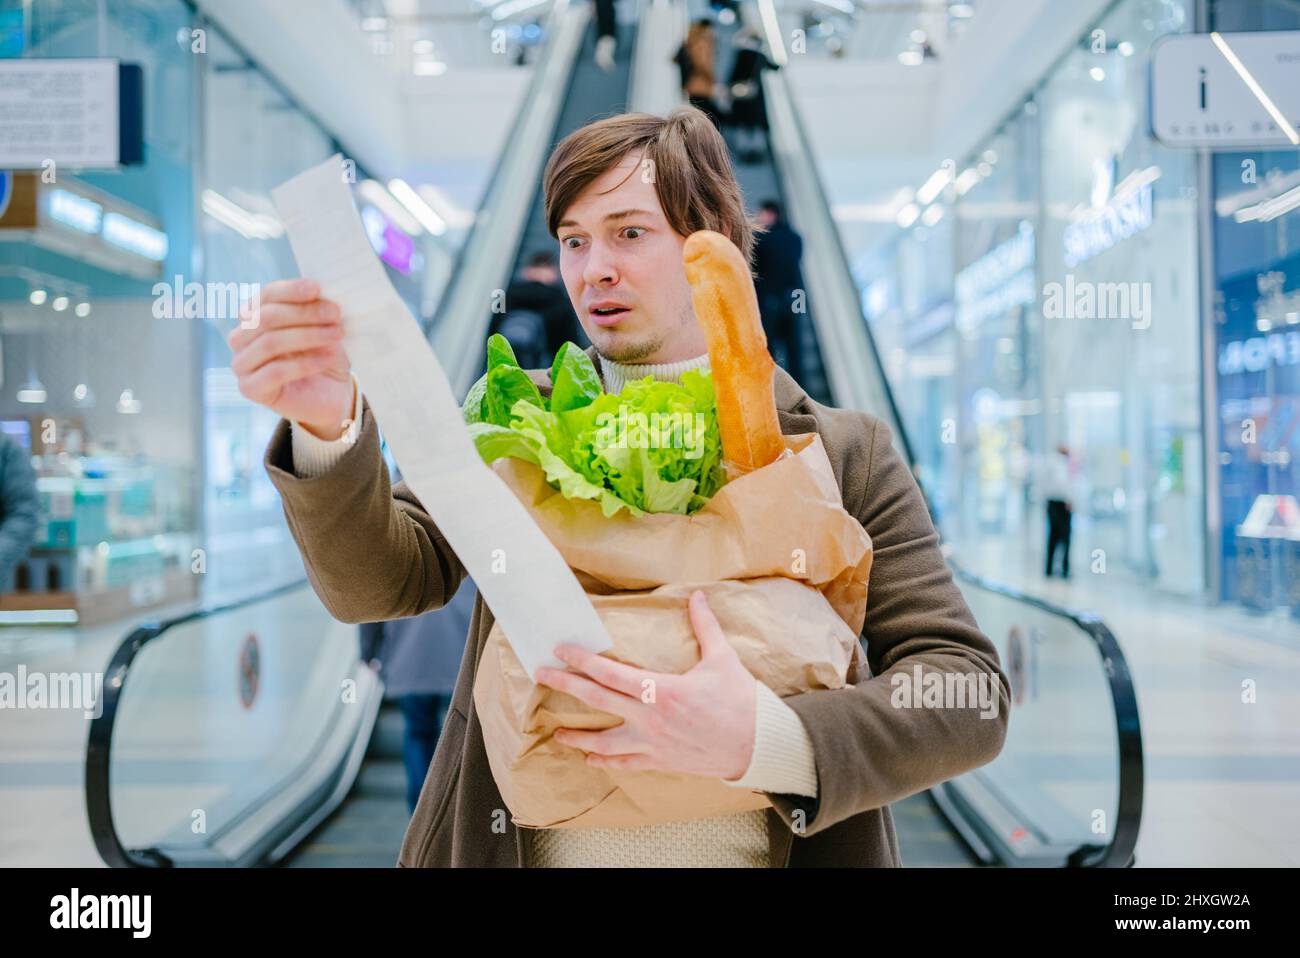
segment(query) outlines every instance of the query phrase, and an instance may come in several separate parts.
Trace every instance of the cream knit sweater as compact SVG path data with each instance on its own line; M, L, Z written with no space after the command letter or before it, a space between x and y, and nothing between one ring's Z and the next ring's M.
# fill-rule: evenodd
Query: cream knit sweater
M769 865L769 844L765 809L729 815L639 828L599 829L525 829L528 866L533 867L765 867ZM756 681L755 741L750 766L739 780L723 780L732 787L816 797L817 775L811 740L796 713L763 683ZM290 425L294 471L304 479L326 472L348 451L351 435L332 441L320 440L295 422ZM668 364L626 365L600 358L606 387L609 393L619 393L626 382L650 375L661 381L680 381L681 374L690 369L708 368L708 354L691 360ZM354 375L354 402L352 419L359 431L362 407L360 386Z

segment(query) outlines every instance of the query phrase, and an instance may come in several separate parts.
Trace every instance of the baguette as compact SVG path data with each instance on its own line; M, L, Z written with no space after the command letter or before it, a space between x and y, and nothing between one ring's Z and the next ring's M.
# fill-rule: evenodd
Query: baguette
M773 391L774 362L768 350L751 273L742 254L731 240L715 231L701 230L687 237L682 254L687 279L691 286L694 312L706 335L716 396L724 467L728 481L772 463L785 452Z

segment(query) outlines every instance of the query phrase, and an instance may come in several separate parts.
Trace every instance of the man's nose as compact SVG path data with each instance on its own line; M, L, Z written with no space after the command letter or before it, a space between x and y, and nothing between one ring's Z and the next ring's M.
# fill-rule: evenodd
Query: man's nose
M585 283L590 286L614 285L618 282L619 275L614 251L604 243L592 242L584 267L583 278Z

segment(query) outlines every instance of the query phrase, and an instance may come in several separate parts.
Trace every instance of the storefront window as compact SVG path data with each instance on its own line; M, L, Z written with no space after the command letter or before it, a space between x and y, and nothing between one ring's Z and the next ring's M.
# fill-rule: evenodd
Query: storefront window
M1113 9L1054 70L1038 97L1042 123L1044 212L1039 265L1043 346L1044 450L1064 445L1069 452L1076 564L1094 574L1127 572L1173 592L1198 593L1205 589L1203 459L1200 378L1196 178L1194 153L1163 148L1148 135L1148 71L1151 47L1158 38L1192 27L1191 0L1132 0Z
M1216 153L1213 160L1215 319L1214 330L1218 444L1220 575L1217 585L1220 597L1261 613L1285 607L1300 618L1300 403L1300 205L1286 198L1300 191L1300 150L1284 149ZM1210 6L1211 27L1227 32L1265 29L1300 30L1300 12L1281 4L1219 1Z
M44 214L36 229L0 220L0 419L5 433L32 455L42 509L36 545L0 585L0 610L12 621L28 617L90 624L163 603L189 600L199 592L192 559L200 541L200 329L192 323L154 318L152 287L161 277L188 270L192 258L195 59L175 38L189 33L190 8L174 0L139 0L128 5L76 0L36 0L7 18L3 53L10 58L116 58L139 67L143 78L143 162L111 170L56 163L13 173L15 184L33 192Z

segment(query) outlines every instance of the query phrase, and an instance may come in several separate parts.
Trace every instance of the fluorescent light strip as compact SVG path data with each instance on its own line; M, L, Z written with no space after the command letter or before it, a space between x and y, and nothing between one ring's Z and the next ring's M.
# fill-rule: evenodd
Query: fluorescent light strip
M1300 206L1300 187L1296 187L1278 196L1249 207L1238 210L1234 215L1234 219L1238 222L1258 221L1269 222L1278 217L1295 209Z
M447 224L411 186L399 177L388 181L388 190L419 222L430 234L437 236L446 233Z
M202 209L209 216L231 229L250 239L271 239L281 237L284 232L282 224L274 217L266 214L254 214L211 189L205 189L202 195Z
M372 179L367 179L358 186L358 190L365 199L380 210L393 224L412 236L418 235L421 231L421 225L380 183Z
M917 202L923 205L931 203L948 183L951 177L947 168L941 167L917 190L916 197Z
M1300 145L1300 136L1278 109L1249 71L1218 32L1210 32L1211 39L1224 57L1286 135L1293 145Z

